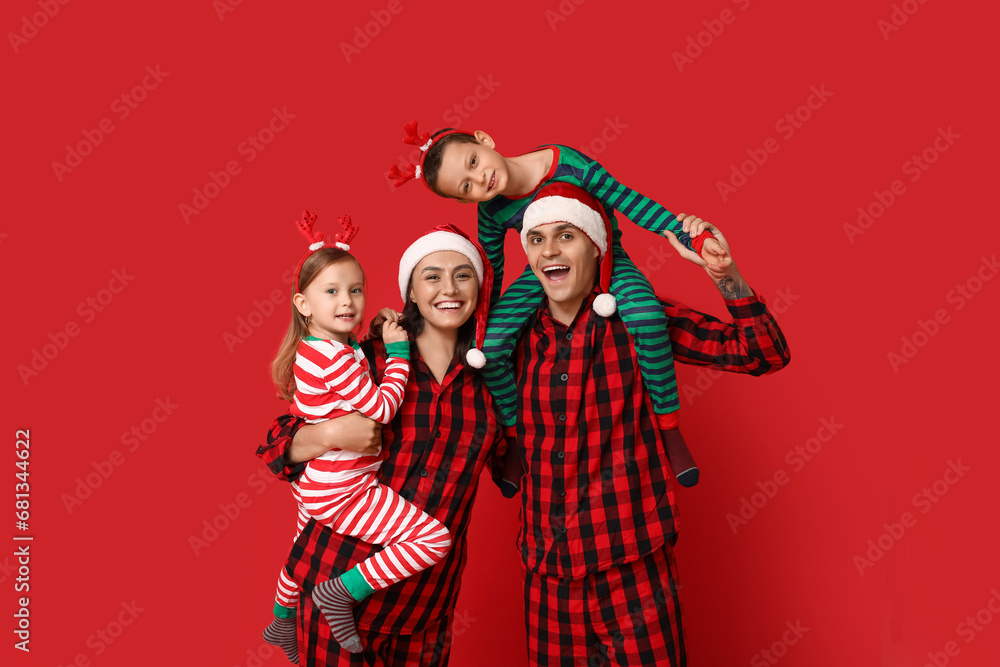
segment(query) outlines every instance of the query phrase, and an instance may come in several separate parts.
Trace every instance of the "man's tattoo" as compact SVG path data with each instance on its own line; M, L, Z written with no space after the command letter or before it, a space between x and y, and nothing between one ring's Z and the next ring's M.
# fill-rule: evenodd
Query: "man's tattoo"
M742 281L738 284L731 276L726 276L718 283L718 287L724 298L731 299L735 299L748 297L752 294L747 284Z

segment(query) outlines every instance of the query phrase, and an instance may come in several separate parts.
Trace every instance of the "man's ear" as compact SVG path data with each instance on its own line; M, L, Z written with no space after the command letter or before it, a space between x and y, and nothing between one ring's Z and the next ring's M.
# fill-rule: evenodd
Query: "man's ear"
M485 132L481 130L476 130L473 135L479 143L485 145L491 149L495 149L495 143L491 136Z

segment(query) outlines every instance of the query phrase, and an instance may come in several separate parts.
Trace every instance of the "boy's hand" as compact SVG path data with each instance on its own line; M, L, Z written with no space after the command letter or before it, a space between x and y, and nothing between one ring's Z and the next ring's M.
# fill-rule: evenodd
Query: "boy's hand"
M396 342L404 342L408 340L408 334L398 323L387 320L382 324L382 337L385 344Z
M707 269L709 267L716 272L724 272L732 262L727 247L715 239L707 239L703 245L700 258L705 263L695 262ZM717 230L713 225L696 216L681 213L676 217L682 224L682 229L693 239L701 235L706 229L714 235ZM692 261L685 253L681 255ZM680 244L671 243L677 248Z
M707 263L709 269L718 272L724 272L732 262L731 258L725 248L715 239L707 239L702 248L701 256Z
M717 227L696 216L681 213L676 218L682 222L682 229L693 238L698 236L706 230L712 233L715 238L707 240L703 247L701 256L681 244L673 233L666 231L662 233L678 253L679 255L705 269L713 279L719 280L733 264L728 242Z

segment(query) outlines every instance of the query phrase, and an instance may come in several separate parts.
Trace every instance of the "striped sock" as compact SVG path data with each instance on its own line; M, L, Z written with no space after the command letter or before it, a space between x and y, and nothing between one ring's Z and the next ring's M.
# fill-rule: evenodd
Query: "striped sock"
M341 577L317 584L313 589L312 598L316 605L320 608L330 627L335 640L346 650L351 653L359 653L363 650L353 614L353 607L357 604L357 600L350 594Z
M267 643L281 648L292 663L297 665L299 661L296 630L296 621L294 617L288 618L283 618L276 615L273 621L263 632L263 637Z

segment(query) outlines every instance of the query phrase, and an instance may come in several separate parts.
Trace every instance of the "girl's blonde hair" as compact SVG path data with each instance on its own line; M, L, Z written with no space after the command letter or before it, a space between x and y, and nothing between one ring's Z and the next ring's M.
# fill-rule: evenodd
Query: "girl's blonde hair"
M309 335L307 319L297 309L293 299L291 305L291 321L271 368L272 378L279 398L288 401L292 400L295 391L294 366L298 344L304 338ZM337 247L323 247L311 254L303 263L299 276L299 293L303 292L316 277L330 265L347 260L355 262L361 271L365 282L364 289L368 291L363 269L352 254ZM293 298L296 291L293 284L292 292Z

